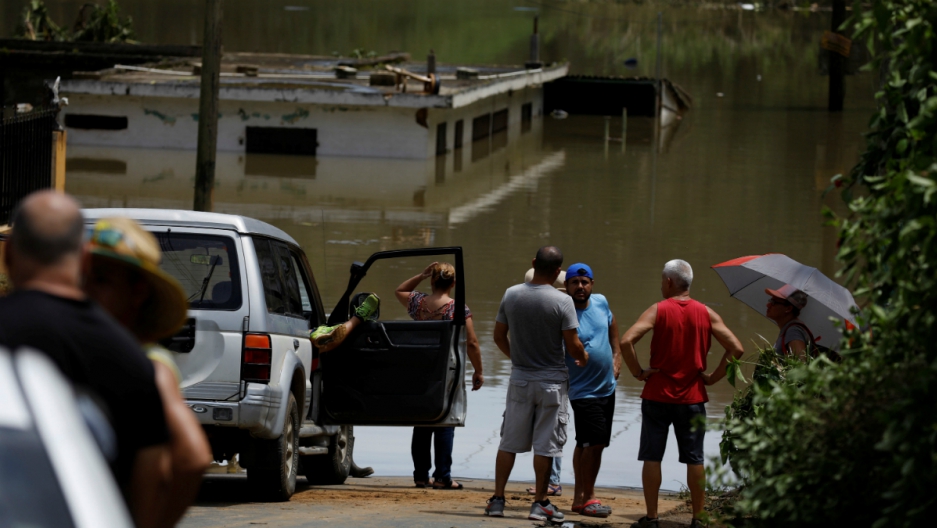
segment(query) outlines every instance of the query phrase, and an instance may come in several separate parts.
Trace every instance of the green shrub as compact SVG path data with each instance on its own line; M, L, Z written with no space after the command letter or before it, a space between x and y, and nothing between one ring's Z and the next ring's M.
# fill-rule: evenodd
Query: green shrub
M937 304L937 110L937 34L937 5L931 0L874 0L854 7L855 45L866 43L875 51L883 85L877 95L879 110L871 119L866 150L850 175L834 180L851 212L847 218L830 217L840 231L840 258L845 278L863 305L862 319L868 331L847 330L842 350L845 359L836 365L822 359L788 370L784 378L755 386L751 391L752 414L726 422L731 444L729 459L744 481L735 512L752 524L840 525L905 526L924 524L937 513Z

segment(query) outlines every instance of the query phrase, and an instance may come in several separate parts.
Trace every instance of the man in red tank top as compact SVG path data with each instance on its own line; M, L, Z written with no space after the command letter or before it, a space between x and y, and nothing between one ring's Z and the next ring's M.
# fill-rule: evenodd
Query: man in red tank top
M661 290L664 300L649 307L621 339L622 357L633 376L646 384L642 394L642 428L638 459L644 462L642 477L647 510L647 515L632 525L636 527L656 527L658 523L658 497L661 480L661 461L664 455L669 427L673 424L681 462L687 465L687 483L691 493L694 517L692 526L699 526L698 516L703 510L705 477L703 451L705 428L696 429L693 422L706 419L705 404L708 400L705 386L724 378L729 357L741 357L743 350L739 341L712 309L690 298L689 292L693 276L691 265L682 260L673 260L666 263L663 270ZM650 368L644 369L640 366L634 346L644 335L652 331L653 335L651 345ZM726 350L721 362L712 375L705 374L707 358L713 336Z

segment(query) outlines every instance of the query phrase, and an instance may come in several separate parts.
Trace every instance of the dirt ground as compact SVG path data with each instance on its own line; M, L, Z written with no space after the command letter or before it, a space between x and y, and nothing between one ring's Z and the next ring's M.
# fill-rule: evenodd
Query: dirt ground
M269 526L273 527L324 526L400 526L449 528L458 527L528 527L545 525L527 519L531 498L524 492L529 483L509 484L504 519L483 516L484 505L493 492L493 481L461 479L465 490L438 490L414 488L410 479L403 477L385 477L348 480L346 484L337 486L310 486L301 478L297 484L297 492L289 503L250 503L245 479L242 475L212 475L207 478L197 502L179 526L187 528ZM599 499L614 510L608 519L587 518L570 512L572 490L564 489L565 495L552 499L566 515L567 526L625 528L645 514L643 495L640 490L604 489L598 491ZM667 528L689 525L689 514L674 512L684 503L672 495L664 495L660 503L661 526Z

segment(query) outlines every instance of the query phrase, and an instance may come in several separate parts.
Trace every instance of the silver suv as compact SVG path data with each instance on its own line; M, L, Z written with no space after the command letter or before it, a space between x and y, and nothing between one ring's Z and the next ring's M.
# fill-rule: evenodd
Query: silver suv
M239 464L247 470L248 483L260 496L270 500L288 500L294 491L298 471L315 483L343 483L348 476L353 453L352 425L431 426L463 426L466 417L464 287L461 247L431 248L374 253L364 264L353 263L348 286L328 320L306 256L292 237L272 225L244 216L174 210L140 209L89 209L83 211L89 225L106 216L132 217L157 237L163 252L162 269L178 279L189 297L189 317L181 332L162 344L171 350L182 373L182 394L208 434L216 460L232 460L237 453ZM457 319L450 321L370 321L359 326L342 345L320 358L308 338L310 328L347 321L355 306L352 293L374 262L384 259L453 254L457 276L455 300Z

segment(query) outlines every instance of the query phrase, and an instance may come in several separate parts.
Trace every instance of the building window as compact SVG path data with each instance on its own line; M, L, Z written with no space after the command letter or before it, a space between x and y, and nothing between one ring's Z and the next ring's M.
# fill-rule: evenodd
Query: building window
M289 127L246 127L246 153L253 153L278 154L316 155L317 144L317 129Z
M83 114L67 114L65 117L65 126L69 128L93 130L124 130L128 128L128 118L124 116L111 116Z
M490 134L491 120L491 114L484 114L473 119L472 128L472 140L475 141L482 139L488 138Z
M436 138L436 155L443 155L446 153L447 129L447 122L442 122L437 125Z
M508 109L503 109L493 114L491 130L492 133L495 133L508 129Z
M455 123L454 140L454 149L458 149L462 147L463 139L464 128L464 124L463 120L459 120Z

